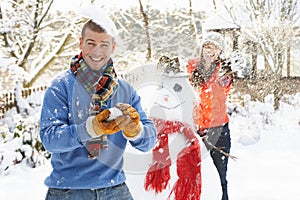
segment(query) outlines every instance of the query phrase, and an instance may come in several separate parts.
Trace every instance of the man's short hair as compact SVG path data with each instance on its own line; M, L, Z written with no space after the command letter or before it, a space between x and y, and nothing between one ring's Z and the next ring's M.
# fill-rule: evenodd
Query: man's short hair
M83 38L84 38L85 32L87 28L88 28L93 31L95 32L102 33L106 33L106 30L96 23L92 21L94 20L92 20L91 19L87 21L84 25L82 29L81 36Z

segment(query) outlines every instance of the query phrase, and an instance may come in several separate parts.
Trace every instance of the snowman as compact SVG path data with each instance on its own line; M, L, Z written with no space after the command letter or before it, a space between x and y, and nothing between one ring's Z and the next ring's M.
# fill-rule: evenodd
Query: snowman
M141 153L134 149L129 145L125 153L124 169L127 174L128 179L145 179L145 188L148 196L151 191L154 196L150 199L161 199L172 193L177 197L176 190L174 187L171 191L165 191L168 185L173 184L179 186L180 174L171 175L164 180L161 174L168 174L171 167L172 168L180 167L183 172L187 166L183 166L186 161L180 161L180 158L185 158L184 154L195 155L196 166L192 176L198 173L198 176L200 176L200 162L201 158L199 145L197 137L194 133L193 129L194 125L192 116L193 108L197 100L197 96L190 84L188 79L189 75L181 69L178 58L171 59L166 56L162 56L159 60L158 64L149 64L134 68L127 73L125 77L135 88L141 97L143 107L149 117L152 118L157 129L159 139L155 147L152 152L145 153ZM190 183L195 187L193 191L197 190L196 187L201 188L199 185L202 181L198 181L198 185ZM193 177L192 179L200 179L201 177ZM180 194L186 197L190 194ZM177 169L177 173L182 173L179 169ZM183 177L190 176L184 173ZM156 180L158 176L161 180ZM181 187L186 184L182 183ZM133 188L137 186L131 185ZM158 162L161 165L158 167ZM189 152L190 150L194 153Z

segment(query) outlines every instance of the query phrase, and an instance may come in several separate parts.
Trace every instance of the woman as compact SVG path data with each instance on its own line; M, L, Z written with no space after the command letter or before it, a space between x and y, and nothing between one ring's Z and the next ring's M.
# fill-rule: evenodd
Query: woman
M233 74L230 68L223 66L220 57L221 54L224 50L224 40L222 36L215 32L210 32L203 38L200 58L194 59L188 61L187 70L191 75L190 78L191 83L195 89L199 96L200 100L195 107L193 117L198 131L197 132L203 139L204 143L208 149L219 174L222 188L222 200L228 200L227 184L226 175L227 171L228 157L223 154L214 147L219 147L224 152L229 153L231 145L230 131L228 125L229 121L229 117L227 113L226 103L228 95L233 78Z

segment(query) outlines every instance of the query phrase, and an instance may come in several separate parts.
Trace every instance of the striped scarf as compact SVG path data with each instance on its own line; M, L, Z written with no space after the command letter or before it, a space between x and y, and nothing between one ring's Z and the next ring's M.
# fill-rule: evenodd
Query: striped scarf
M92 98L91 102L91 106L89 110L89 116L97 115L102 109L106 107L109 100L115 93L118 87L117 76L115 72L112 59L107 62L107 66L104 70L101 76L100 76L98 71L91 70L87 64L83 59L82 52L78 55L74 56L71 60L71 70L75 75L77 80L82 84L86 91L90 94ZM107 136L103 135L98 138L93 139L87 142L88 149L90 158L96 158L100 153L100 149L108 149Z

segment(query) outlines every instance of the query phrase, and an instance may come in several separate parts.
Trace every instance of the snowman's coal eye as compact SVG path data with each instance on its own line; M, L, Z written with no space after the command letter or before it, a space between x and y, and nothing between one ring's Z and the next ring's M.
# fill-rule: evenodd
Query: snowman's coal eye
M182 90L182 86L180 84L176 83L173 88L174 91L177 92L181 92Z

